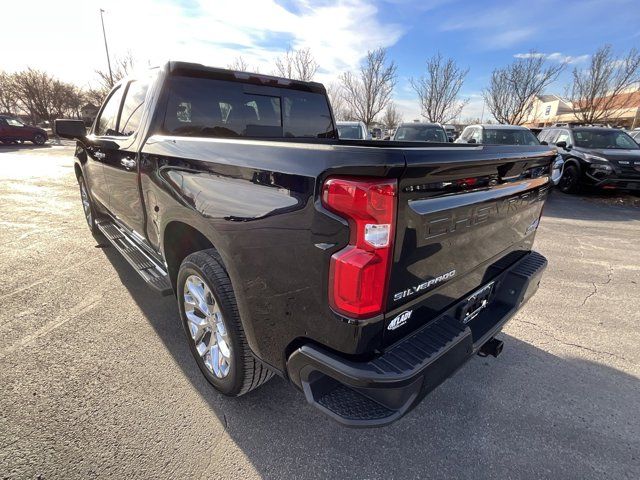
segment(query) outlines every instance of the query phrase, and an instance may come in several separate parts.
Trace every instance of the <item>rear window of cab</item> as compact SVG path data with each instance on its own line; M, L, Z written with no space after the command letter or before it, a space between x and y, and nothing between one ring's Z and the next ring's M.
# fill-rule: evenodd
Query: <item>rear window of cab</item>
M310 92L284 88L250 85L240 82L213 79L176 76L168 79L168 94L163 127L164 133L169 135L231 138L240 137L265 138L337 138L326 96L320 93Z

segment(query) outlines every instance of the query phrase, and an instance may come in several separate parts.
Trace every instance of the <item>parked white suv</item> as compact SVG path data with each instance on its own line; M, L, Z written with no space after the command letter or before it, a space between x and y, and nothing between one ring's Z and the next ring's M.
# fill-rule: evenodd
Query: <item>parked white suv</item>
M468 125L455 142L458 143L471 143L501 145L539 145L540 143L536 136L526 127L513 125L489 124Z
M365 124L363 122L353 121L337 121L336 124L338 130L338 134L340 139L352 140L371 140L371 136L368 131Z

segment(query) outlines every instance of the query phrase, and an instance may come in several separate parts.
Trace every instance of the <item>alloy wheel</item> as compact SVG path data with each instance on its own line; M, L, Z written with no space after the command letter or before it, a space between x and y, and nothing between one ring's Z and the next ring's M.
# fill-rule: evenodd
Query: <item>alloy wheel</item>
M231 365L231 343L221 310L218 302L205 282L197 275L191 275L185 280L184 289L184 309L190 334L196 350L201 358L207 370L218 378L225 378L229 373Z
M571 191L574 187L577 181L577 176L576 176L572 167L568 167L563 173L560 184L560 188L563 192L567 192Z

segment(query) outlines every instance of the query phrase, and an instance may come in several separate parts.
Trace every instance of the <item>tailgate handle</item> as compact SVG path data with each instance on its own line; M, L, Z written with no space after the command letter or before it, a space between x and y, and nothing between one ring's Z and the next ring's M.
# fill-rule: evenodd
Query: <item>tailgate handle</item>
M495 187L488 190L469 192L438 198L415 200L409 201L410 208L420 215L425 215L486 202L493 201L519 194L550 183L548 177L535 178L513 184L508 184Z

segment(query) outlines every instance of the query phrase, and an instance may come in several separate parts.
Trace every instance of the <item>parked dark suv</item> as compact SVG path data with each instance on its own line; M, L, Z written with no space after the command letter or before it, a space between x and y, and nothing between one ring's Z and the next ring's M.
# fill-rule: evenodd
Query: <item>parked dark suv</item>
M37 145L42 145L47 141L48 137L46 131L41 128L27 125L15 117L4 115L0 115L0 142L7 144L19 141L30 141Z
M565 161L564 172L559 184L560 190L566 193L577 193L583 185L588 185L606 189L640 190L640 147L628 134L619 129L604 127L557 125L552 127L544 128L539 135L539 140L544 143L555 145Z

